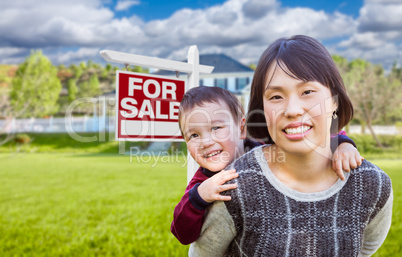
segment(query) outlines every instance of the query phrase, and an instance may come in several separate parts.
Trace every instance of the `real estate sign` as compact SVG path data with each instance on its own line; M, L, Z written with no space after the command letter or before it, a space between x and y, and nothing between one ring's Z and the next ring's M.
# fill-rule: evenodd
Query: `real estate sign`
M123 71L116 71L116 81L117 85L116 96L117 101L116 116L116 140L145 141L183 141L178 123L178 114L180 102L186 90L186 80L177 78L152 75L148 74Z

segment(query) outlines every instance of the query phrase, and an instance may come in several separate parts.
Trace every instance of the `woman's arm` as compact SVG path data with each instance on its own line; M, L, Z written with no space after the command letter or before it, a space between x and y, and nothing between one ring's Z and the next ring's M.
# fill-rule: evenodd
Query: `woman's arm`
M392 191L385 205L377 214L366 227L364 231L362 248L358 256L370 256L376 252L380 247L384 241L387 235L391 225L392 213L393 196Z
M189 256L199 257L210 256L224 256L230 244L236 235L236 231L233 220L231 216L227 210L226 205L221 201L216 201L208 210L204 223L201 234L197 241L190 245Z

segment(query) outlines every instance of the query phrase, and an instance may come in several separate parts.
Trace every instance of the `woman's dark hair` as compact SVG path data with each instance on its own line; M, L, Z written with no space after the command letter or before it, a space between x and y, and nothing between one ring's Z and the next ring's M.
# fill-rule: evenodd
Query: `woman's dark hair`
M184 113L192 109L196 106L201 106L207 103L219 103L219 100L223 102L228 106L233 119L235 122L239 122L245 115L244 109L242 105L237 97L227 90L217 87L200 86L192 88L185 93L180 103L179 114L179 126L182 130L181 118Z
M267 77L269 68L279 67L291 77L305 82L312 81L316 81L329 88L332 96L337 100L338 108L337 113L338 119L332 120L331 129L331 133L337 133L353 118L353 106L348 96L341 76L331 56L323 45L316 40L310 37L302 35L298 35L288 38L281 38L272 43L263 53L261 56L252 81L247 121L247 127L248 135L257 140L263 141L267 143L273 143L268 131L266 121L263 110L263 92L269 81Z

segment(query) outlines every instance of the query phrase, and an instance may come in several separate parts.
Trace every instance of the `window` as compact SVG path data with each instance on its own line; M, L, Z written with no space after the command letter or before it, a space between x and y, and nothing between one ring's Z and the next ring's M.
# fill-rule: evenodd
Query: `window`
M243 89L243 88L249 84L249 78L247 77L243 77L241 78L236 78L236 90L239 91Z
M225 89L227 89L227 79L223 78L221 79L215 79L215 85L213 86L218 87Z

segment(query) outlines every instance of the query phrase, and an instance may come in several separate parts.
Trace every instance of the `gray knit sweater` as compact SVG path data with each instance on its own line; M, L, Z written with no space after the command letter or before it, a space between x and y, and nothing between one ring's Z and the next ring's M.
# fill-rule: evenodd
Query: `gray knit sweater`
M392 191L390 179L380 168L365 160L360 167L346 174L346 181L338 180L333 186L326 190L315 193L302 193L291 189L283 184L273 175L263 155L262 146L255 149L237 160L233 165L239 174L238 178L233 181L238 184L238 188L227 192L233 199L227 202L217 202L212 205L205 220L201 236L190 248L189 255L194 256L344 256L364 256L373 254L383 243L390 227L392 212Z

